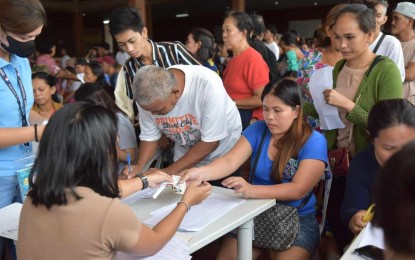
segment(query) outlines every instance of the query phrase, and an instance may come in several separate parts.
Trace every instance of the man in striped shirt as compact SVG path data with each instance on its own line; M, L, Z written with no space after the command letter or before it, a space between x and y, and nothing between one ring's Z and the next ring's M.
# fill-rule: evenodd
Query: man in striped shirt
M138 12L135 8L125 7L121 7L114 10L111 15L109 24L110 32L116 40L119 47L127 53L130 57L124 64L117 81L115 90L116 104L129 116L130 120L136 121L138 113L138 107L133 101L132 86L134 77L137 71L142 67L148 65L153 65L165 68L178 64L189 65L201 65L196 59L181 42L154 42L149 39L147 29L144 25Z

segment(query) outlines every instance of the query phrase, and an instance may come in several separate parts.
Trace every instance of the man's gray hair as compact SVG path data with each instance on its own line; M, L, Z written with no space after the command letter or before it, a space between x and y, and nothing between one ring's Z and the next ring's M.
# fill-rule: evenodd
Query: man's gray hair
M164 68L158 67L153 65L145 66L138 70L134 78L132 89L134 98L138 103L140 105L147 105L157 100L161 100L162 101L168 98L171 93L176 83L176 79L173 74L168 70Z

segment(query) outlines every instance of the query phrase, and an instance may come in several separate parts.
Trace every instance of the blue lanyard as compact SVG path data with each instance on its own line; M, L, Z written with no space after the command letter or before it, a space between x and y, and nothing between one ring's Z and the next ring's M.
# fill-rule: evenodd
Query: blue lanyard
M28 123L26 117L26 111L27 99L26 94L21 78L17 69L15 68L17 79L21 94L23 99L23 104L21 101L16 91L13 87L8 77L2 68L0 68L0 75L3 80L15 97L20 111L21 116L22 124L23 127L28 126ZM23 145L28 146L29 144L30 143L26 143Z

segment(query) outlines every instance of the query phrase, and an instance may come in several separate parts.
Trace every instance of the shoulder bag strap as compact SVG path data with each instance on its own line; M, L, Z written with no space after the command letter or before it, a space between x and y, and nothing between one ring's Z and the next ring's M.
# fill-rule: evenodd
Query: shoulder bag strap
M300 205L296 207L294 207L298 210L305 206L308 202L312 196L313 192L314 191L310 191L308 195L303 199L301 204Z
M373 53L377 54L376 53L377 51L386 35L383 33L382 34L382 35L375 47L373 51Z
M265 126L263 134L261 138L260 144L255 158L254 163L251 174L249 179L249 183L251 183L253 182L256 170L257 163L259 159L262 149L264 141L266 134L267 126Z

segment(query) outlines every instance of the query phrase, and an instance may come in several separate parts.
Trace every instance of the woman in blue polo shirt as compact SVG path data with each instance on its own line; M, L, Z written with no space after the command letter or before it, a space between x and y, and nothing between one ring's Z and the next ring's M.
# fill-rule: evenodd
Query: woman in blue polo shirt
M46 15L41 3L37 0L0 0L0 96L0 204L0 208L4 207L16 201L20 200L17 190L17 181L13 164L15 160L23 157L31 151L30 141L39 139L44 127L29 126L29 114L34 101L31 78L31 69L27 58L33 53L35 47L34 40L41 32L43 26L46 22ZM3 245L0 241L0 255Z
M41 32L43 26L46 22L46 15L41 3L37 0L0 0L0 112L0 209L16 201L21 200L17 187L18 185L13 161L23 157L31 151L30 141L39 139L44 127L28 126L30 111L34 100L31 79L31 70L27 57L33 53L35 45L34 40ZM3 255L4 245L4 239L0 239L0 256Z

